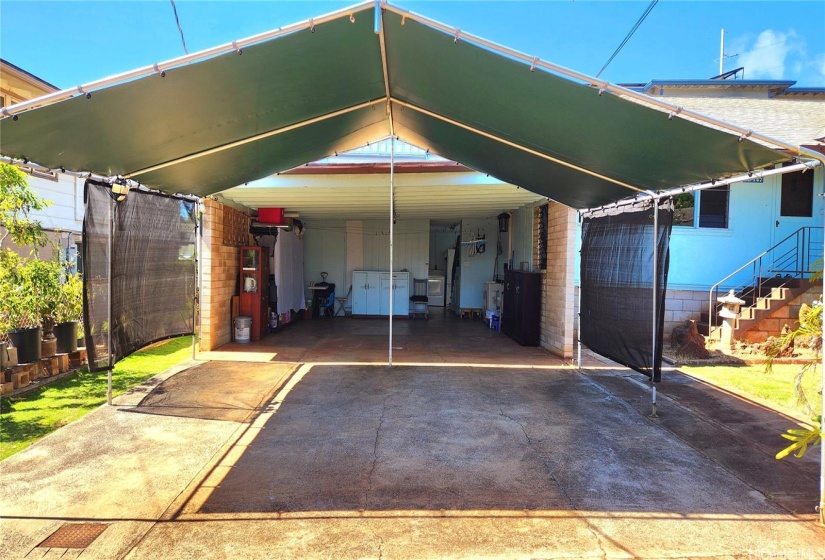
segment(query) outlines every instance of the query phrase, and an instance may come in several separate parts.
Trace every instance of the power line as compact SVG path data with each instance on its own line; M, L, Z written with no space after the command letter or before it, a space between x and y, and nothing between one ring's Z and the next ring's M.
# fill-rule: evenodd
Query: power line
M649 14L658 2L660 0L653 0L635 24L621 43L596 75L597 79L601 74L613 60L629 40Z
M189 55L185 40L184 35L179 19L176 7L174 0L170 0L173 10L176 23L180 34L183 47L185 54Z

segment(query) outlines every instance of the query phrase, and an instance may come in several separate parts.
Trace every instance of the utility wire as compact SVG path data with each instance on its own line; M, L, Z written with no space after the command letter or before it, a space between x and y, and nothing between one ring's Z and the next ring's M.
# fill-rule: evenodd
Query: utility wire
M176 23L180 34L183 47L185 54L189 54L186 44L183 31L180 23L179 18L174 0L170 0L173 10Z
M596 75L597 79L619 53L649 14L658 2L660 0L653 0L635 24L621 43L616 49L598 73Z

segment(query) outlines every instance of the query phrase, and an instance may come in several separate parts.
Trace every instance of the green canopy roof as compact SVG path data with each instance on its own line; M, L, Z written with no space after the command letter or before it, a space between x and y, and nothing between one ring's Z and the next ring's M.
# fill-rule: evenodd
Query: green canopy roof
M95 90L88 99L81 91L71 98L0 119L0 153L49 167L123 176L164 191L207 195L392 135L574 208L593 207L633 195L639 190L660 190L743 173L790 159L786 155L735 135L680 118L668 118L668 113L550 72L473 41L452 35L425 19L385 5L380 14L380 33L376 33L375 8L371 2L244 47Z

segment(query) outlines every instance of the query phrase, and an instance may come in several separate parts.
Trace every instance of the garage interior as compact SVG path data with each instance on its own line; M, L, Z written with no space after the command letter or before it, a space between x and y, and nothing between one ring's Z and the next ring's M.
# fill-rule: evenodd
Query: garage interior
M285 285L269 290L267 279L256 290L269 302L266 325L252 333L253 342L274 331L282 331L297 319L359 317L387 317L388 293L383 292L366 307L365 297L359 305L357 290L364 289L366 271L389 271L389 198L390 139L360 149L221 192L215 202L260 216L250 218L256 245L264 245L261 258L268 258L270 282ZM404 283L394 286L394 318L430 319L429 325L453 317L485 319L488 326L492 313L500 316L504 270L511 267L533 270L534 207L547 199L395 140L393 149L401 154L394 166L394 270L404 272ZM301 258L293 268L275 258L277 239L290 243L297 240L301 247ZM261 225L260 208L279 204L279 227ZM416 280L426 280L424 310L412 303ZM241 270L229 287L237 296L244 291ZM309 286L323 283L331 285L316 299ZM395 329L420 332L424 327L398 323ZM235 317L223 322L220 341L225 343L226 329ZM207 340L200 349L210 351L215 344ZM331 303L331 308L318 310L318 305ZM204 295L216 288L214 280ZM378 288L375 274L372 283ZM234 252L228 249L230 261Z

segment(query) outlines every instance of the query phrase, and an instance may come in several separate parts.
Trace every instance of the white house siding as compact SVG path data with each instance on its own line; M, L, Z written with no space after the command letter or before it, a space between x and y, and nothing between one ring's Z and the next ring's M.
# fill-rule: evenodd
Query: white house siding
M30 217L40 221L50 240L65 249L73 250L76 244L81 241L83 218L85 209L83 198L84 180L65 174L58 173L55 180L29 175L28 183L37 196L51 202L51 205L43 210L31 212ZM51 248L48 246L39 252L40 257L48 259L52 256ZM27 247L14 249L21 254L28 255L31 249Z
M51 180L35 176L29 176L29 184L38 196L51 201L52 205L44 210L32 213L32 217L41 221L45 229L76 232L81 232L84 212L83 196L84 180L69 175L57 173L57 180Z
M323 279L319 276L322 271L328 273L326 281L336 285L336 292L344 295L352 279L346 277L347 267L347 247L346 224L344 220L305 221L305 228L303 236L304 246L304 277L307 282L319 282Z
M427 278L428 274L429 244L429 220L397 220L394 225L393 258L393 269L398 270L407 269L411 274L411 278ZM364 270L390 270L389 261L389 220L364 220Z
M320 271L328 272L327 282L336 283L336 292L342 296L347 293L352 280L351 275L352 270L389 270L389 222L382 220L315 220L305 221L304 246L304 274L306 281L321 282ZM426 278L428 271L429 243L429 220L398 220L394 226L394 256L393 269L398 270L407 269L411 274L411 278ZM348 263L348 255L361 262ZM360 239L361 249L352 245Z

